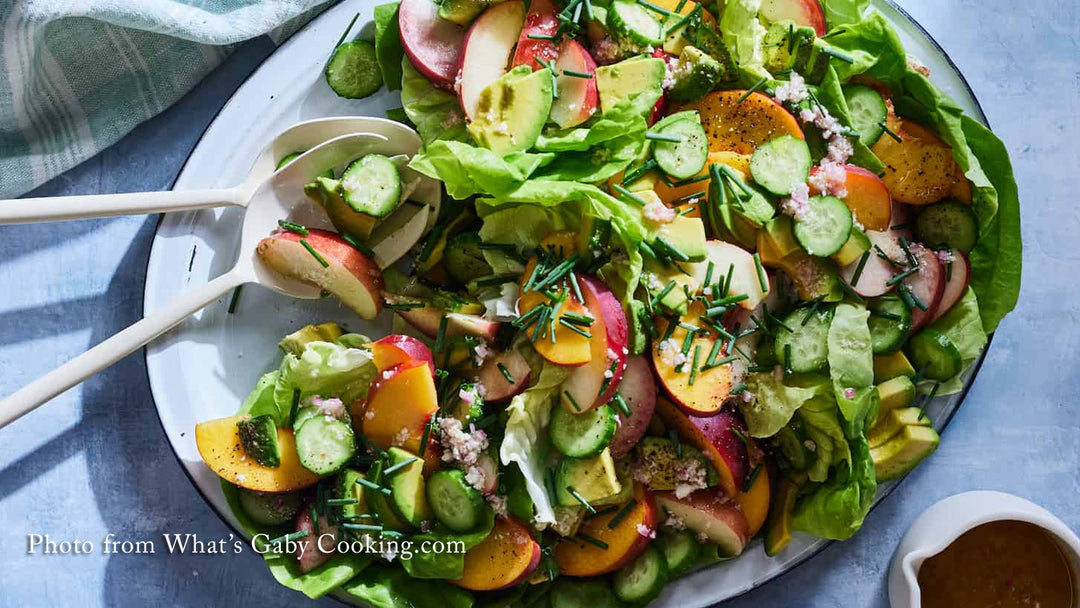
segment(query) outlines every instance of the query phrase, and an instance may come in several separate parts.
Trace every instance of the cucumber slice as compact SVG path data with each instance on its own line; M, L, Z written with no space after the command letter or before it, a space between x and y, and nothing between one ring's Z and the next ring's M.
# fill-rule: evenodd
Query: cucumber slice
M421 527L421 522L430 520L432 516L427 500L423 472L424 461L412 453L397 447L391 447L388 452L390 466L383 470L383 477L388 480L382 485L390 487L393 507L403 520L415 527Z
M913 335L908 345L908 350L915 368L923 370L923 377L930 380L945 381L960 373L962 366L962 359L959 351L947 336L930 328Z
M617 428L617 416L614 408L609 405L604 405L582 413L572 413L561 407L555 408L552 413L549 428L549 434L553 445L562 453L567 456L578 458L596 455L608 446Z
M832 196L814 196L809 199L807 210L794 220L793 234L800 245L811 255L818 257L828 257L838 252L849 238L853 223L852 215L849 207L841 200Z
M831 317L831 310L819 310L814 312L807 318L808 311L804 309L792 311L783 321L784 327L776 328L775 351L778 362L795 373L818 372L827 366L827 338ZM790 351L791 361L787 361L785 351Z
M884 131L884 126L887 116L887 108L884 100L880 94L872 88L864 85L852 84L843 87L843 93L845 97L852 123L852 128L859 132L859 141L867 146L871 146L880 138Z
M606 577L587 579L560 577L552 585L549 597L550 608L621 608L620 602L612 592Z
M457 469L437 471L429 477L426 484L426 494L428 503L436 519L452 531L462 533L475 529L483 518L486 506L480 493L466 482L464 473Z
M977 219L970 206L954 201L944 201L927 206L919 214L915 223L915 230L918 241L929 247L936 249L955 248L967 253L975 246L978 238L978 230Z
M870 330L873 354L878 355L888 354L899 350L910 335L912 328L912 315L911 311L901 298L895 295L887 295L871 300L868 305L870 313L868 324Z
M664 556L656 547L650 546L632 562L615 573L613 579L613 589L616 597L625 602L633 604L645 604L658 596L669 576L669 568Z
M277 438L277 430L275 420L271 415L267 414L241 420L237 424L241 444L246 454L262 466L275 468L279 466L281 453Z
M328 416L316 416L307 420L295 433L296 449L301 465L319 475L329 475L337 472L352 458L356 451L354 434L351 425Z
M689 570L696 562L701 549L694 534L687 530L679 531L665 531L658 534L655 545L663 554L668 566L670 577L676 577Z
M375 47L371 42L359 40L342 44L336 48L325 70L325 78L331 89L341 98L358 99L369 96L379 90L383 84L382 75L376 56Z
M630 39L634 43L656 47L662 45L664 41L663 25L657 14L633 0L614 0L607 11L607 25L616 35Z
M298 493L268 493L258 492L238 487L239 502L241 509L250 519L258 524L272 526L283 525L291 521L296 515L301 504Z
M400 175L397 167L388 157L377 154L369 154L351 163L343 172L340 185L345 202L354 210L378 218L386 217L399 206L402 189Z
M790 195L794 185L806 183L812 163L811 151L805 141L789 135L784 135L764 143L757 147L751 158L750 169L753 179L771 193L782 196Z
M687 111L670 115L653 127L652 132L662 136L677 137L680 141L671 141L657 140L653 142L654 157L660 169L673 179L681 180L696 176L703 170L708 158L708 142L697 111Z

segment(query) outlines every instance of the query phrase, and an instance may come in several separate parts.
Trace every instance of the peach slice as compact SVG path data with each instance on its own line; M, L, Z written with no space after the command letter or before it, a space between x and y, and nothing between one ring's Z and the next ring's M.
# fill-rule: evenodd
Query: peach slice
M558 58L555 66L560 74L557 79L557 88L560 94L553 102L550 114L551 120L562 128L571 128L588 120L596 111L599 105L599 95L595 77L585 78L567 74L566 69L582 74L595 75L596 64L586 48L571 38L566 38L559 47Z
M371 344L371 350L376 368L381 372L389 369L399 364L414 360L422 361L428 364L433 375L435 371L433 355L426 345L418 339L408 336L397 334L391 334Z
M752 536L746 519L737 506L719 487L714 489L694 492L681 499L675 496L674 492L656 492L656 501L660 508L683 522L687 528L697 533L705 535L709 541L720 545L720 553L726 557L734 557L741 553Z
M531 369L528 362L518 350L508 350L497 353L486 359L481 367L471 374L472 380L484 387L484 399L488 402L498 402L507 400L520 393L528 387L531 374ZM513 381L508 381L501 368L500 364L509 373Z
M373 319L381 312L383 280L381 272L375 262L336 234L328 231L311 229L306 236L287 231L278 232L260 241L256 248L257 255L270 268L284 276L313 284L329 292L364 319Z
M709 416L717 414L721 409L733 386L734 372L730 362L701 371L717 340L721 339L719 335L699 321L704 312L704 304L695 301L679 321L683 324L696 326L709 333L698 333L692 339L686 355L682 354L682 347L689 331L681 326L676 327L667 340L654 342L652 349L652 360L657 377L665 391L678 406L690 414L698 416ZM668 322L665 318L657 316L655 320L658 333L662 336L666 334ZM691 383L691 369L694 365L693 356L695 351L699 353L696 372ZM722 347L715 358L718 362L725 357Z
M465 37L460 70L457 83L461 105L470 121L476 115L482 91L505 74L508 61L521 33L525 15L525 8L521 0L507 0L485 10L469 28Z
M641 355L628 357L624 374L617 391L625 400L632 415L628 417L619 412L619 424L610 444L611 454L615 459L628 454L644 435L656 406L657 394L657 387L648 359Z
M412 360L397 365L380 373L373 383L366 400L354 402L351 406L354 423L359 425L359 431L373 443L384 450L396 445L413 453L419 453L425 425L438 408L437 392L432 374L425 361Z
M608 287L593 277L583 276L578 278L588 313L594 320L589 329L591 336L589 341L591 356L589 363L572 369L563 384L562 405L570 411L585 411L606 403L613 398L624 373L627 355L628 329L626 317L621 304Z
M845 165L847 195L842 199L851 210L855 220L862 224L865 230L882 231L889 230L892 212L892 200L885 182L869 170L853 165ZM811 195L821 194L819 190L811 186ZM811 170L811 175L817 173L820 169L816 167Z
M708 138L710 151L733 151L743 154L751 154L761 144L786 134L801 139L805 138L797 119L785 108L770 97L756 92L752 93L740 103L739 99L745 94L744 89L714 92L680 109L695 109L699 111L702 123Z
M655 530L658 522L657 508L651 493L639 483L635 483L633 491L634 497L631 503L607 514L585 519L579 527L577 535L557 544L553 553L561 574L581 577L602 575L612 572L631 562L642 553L651 541L646 531ZM628 509L614 527L608 526L624 508Z
M946 270L934 251L924 247L913 248L913 253L920 269L918 272L904 280L911 290L912 295L916 297L927 306L926 311L917 306L912 309L912 331L917 331L928 324L933 319L945 293L946 281Z
M574 315L590 316L584 306L576 300L571 292L565 292L565 299L558 309L557 318L545 322L546 328L539 328L535 322L525 329L530 337L539 330L543 330L533 343L535 350L544 358L554 364L566 366L576 366L588 363L591 359L590 338L565 326L560 320L566 318L567 313ZM520 295L518 303L519 311L523 316L537 306L550 304L549 298L537 291L530 291ZM525 278L529 276L536 265L535 261L530 261L526 268ZM582 331L589 333L592 327L581 327ZM550 337L554 332L554 342Z
M703 180L679 186L669 186L665 180L657 180L654 188L656 193L665 204L671 205L676 201L700 193L707 193L711 180L703 178ZM713 164L722 163L740 172L744 175L749 175L749 167L750 155L729 151L718 151L709 153L706 165L696 177L708 176L708 167ZM695 206L694 210L687 214L691 217L700 217L699 209Z
M964 187L959 183L967 180L952 155L950 147L930 130L911 121L889 116L888 125L901 138L899 142L888 136L882 137L870 148L886 166L883 180L895 200L912 205L926 205L943 199L955 192L963 193Z
M439 6L431 0L402 0L399 9L399 19L400 35L403 47L411 62L421 74L438 86L448 89L452 86L457 72L464 43L464 30L457 25L438 16Z
M484 540L467 551L464 558L464 566L462 578L448 582L466 589L476 591L492 591L511 587L527 579L539 565L542 553L539 544L532 538L529 529L511 517L499 517L495 521L492 531Z
M237 425L246 416L235 416L198 423L195 429L195 438L199 452L207 466L223 479L246 489L264 492L286 492L298 490L312 485L319 481L320 476L303 467L300 463L296 452L294 435L291 429L277 429L277 439L281 454L279 467L263 467L247 456L242 445Z
M931 322L935 321L943 316L963 297L969 284L971 271L970 262L966 254L957 249L950 250L954 260L945 266L946 282L941 300L933 316Z
M656 413L668 428L674 428L683 440L701 451L716 469L720 478L719 486L731 497L739 493L746 476L750 471L750 455L746 445L739 437L737 431L746 436L746 428L734 413L727 411L722 411L712 417L699 417L686 414L667 399L662 398L657 401Z
M754 537L766 522L769 512L771 492L770 479L768 472L768 467L761 463L761 467L750 488L745 492L741 491L734 496L735 501L746 520L749 528L749 538Z
M818 37L826 35L826 20L824 11L819 0L763 0L760 9L760 16L770 23L786 20L794 21L796 25L814 28Z
M547 66L541 65L540 61L547 63L556 59L560 55L552 38L530 38L529 34L541 36L554 37L561 23L557 15L560 9L550 0L531 0L510 66L529 65L534 72Z

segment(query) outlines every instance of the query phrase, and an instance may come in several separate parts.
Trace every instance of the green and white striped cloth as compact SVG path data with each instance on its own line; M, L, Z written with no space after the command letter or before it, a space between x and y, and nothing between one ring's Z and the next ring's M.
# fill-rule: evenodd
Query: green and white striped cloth
M324 0L0 0L0 198L15 198L72 167L114 143L141 122L157 114L178 100L229 54L233 44L265 34L280 42L328 3Z

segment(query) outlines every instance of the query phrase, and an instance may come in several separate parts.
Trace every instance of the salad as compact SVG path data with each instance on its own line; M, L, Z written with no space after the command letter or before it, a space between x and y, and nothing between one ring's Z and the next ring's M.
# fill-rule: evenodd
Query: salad
M883 16L856 0L731 0L720 6L685 0L403 0L375 8L375 40L340 43L326 67L326 83L345 98L400 88L402 107L387 114L416 128L425 145L409 159L370 154L315 179L305 194L328 214L336 233L289 222L258 244L257 255L275 271L319 286L361 317L393 316L393 333L374 341L331 322L305 327L281 340L282 364L262 377L235 416L197 425L197 446L278 582L313 597L329 593L382 608L486 605L574 607L647 604L667 583L696 568L753 551L781 554L796 532L842 541L859 530L880 483L901 477L934 451L939 441L925 407L934 396L953 393L1018 295L1020 269L1019 202L1002 142L937 89ZM441 181L446 193L437 207L412 200L419 174ZM400 227L421 217L415 236Z

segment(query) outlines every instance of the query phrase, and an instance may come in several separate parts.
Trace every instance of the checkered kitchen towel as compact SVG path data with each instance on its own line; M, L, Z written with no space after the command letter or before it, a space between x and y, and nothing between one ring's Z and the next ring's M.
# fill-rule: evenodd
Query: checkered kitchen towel
M232 44L268 33L277 43L326 5L326 0L0 0L0 199L17 197L114 143L141 122L161 112L185 94L228 55Z

